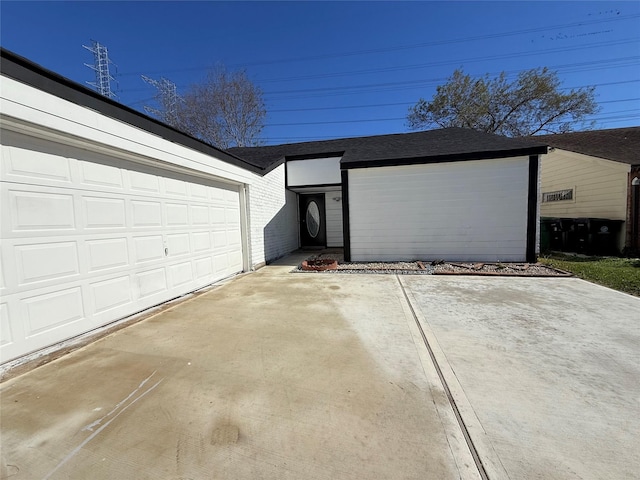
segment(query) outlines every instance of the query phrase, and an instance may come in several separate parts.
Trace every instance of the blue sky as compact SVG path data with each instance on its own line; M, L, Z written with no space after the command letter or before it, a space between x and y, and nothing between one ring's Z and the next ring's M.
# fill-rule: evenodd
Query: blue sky
M597 128L614 128L640 124L640 2L243 2L14 2L3 0L0 4L2 46L79 83L94 80L93 73L84 63L93 63L93 55L82 47L96 40L108 48L117 83L112 85L120 102L140 110L146 105L153 106L154 89L140 79L141 73L157 79L164 77L176 83L179 92L203 77L207 68L220 63L232 69L243 69L264 92L268 114L262 140L269 144L342 137L407 132L406 111L422 97L429 100L437 88L457 67L472 75L511 73L546 65L559 73L564 88L594 85L601 110L594 118Z

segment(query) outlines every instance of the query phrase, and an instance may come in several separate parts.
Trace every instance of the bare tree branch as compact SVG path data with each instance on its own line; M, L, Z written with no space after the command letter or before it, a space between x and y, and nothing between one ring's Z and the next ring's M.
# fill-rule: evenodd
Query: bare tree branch
M244 71L229 72L222 66L208 72L204 80L189 87L178 103L171 124L175 127L206 142L223 149L238 146L255 146L260 144L260 135L264 126L266 111L262 91L251 82ZM158 102L162 109L167 104L161 97ZM163 120L168 118L160 113L159 118Z

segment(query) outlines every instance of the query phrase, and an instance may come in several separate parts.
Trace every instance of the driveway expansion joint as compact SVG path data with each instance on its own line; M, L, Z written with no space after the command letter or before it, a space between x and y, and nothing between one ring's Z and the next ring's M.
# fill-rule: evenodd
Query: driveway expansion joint
M489 477L479 454L472 439L455 399L452 394L447 381L419 320L415 309L403 284L399 276L395 276L398 282L403 295L419 331L441 383L443 387L452 410L472 456L480 477L484 480L489 480Z

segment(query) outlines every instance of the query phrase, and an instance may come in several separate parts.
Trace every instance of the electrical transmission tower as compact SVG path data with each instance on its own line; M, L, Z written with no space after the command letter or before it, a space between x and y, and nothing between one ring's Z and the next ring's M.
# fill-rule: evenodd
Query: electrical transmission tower
M177 89L176 84L162 76L159 81L143 75L141 75L142 80L156 88L158 93L154 97L162 109L153 108L148 106L144 106L145 111L155 116L169 125L176 126L177 122L177 113L179 97L177 93Z
M96 81L94 82L86 82L90 85L94 86L99 93L107 97L112 98L116 97L115 93L111 91L111 80L115 81L115 79L109 72L109 66L112 62L108 59L108 50L105 46L96 41L92 40L92 46L90 47L84 45L82 46L94 54L94 64L92 65L85 63L85 65L95 71Z

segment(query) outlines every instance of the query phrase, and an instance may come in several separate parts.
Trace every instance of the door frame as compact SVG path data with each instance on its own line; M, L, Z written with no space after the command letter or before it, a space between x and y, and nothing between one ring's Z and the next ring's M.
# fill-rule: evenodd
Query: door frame
M326 218L325 195L324 192L309 194L298 193L299 224L300 247L326 247L327 242L326 229ZM315 202L318 208L320 219L320 226L318 234L313 238L308 231L306 219L307 206L312 202Z

